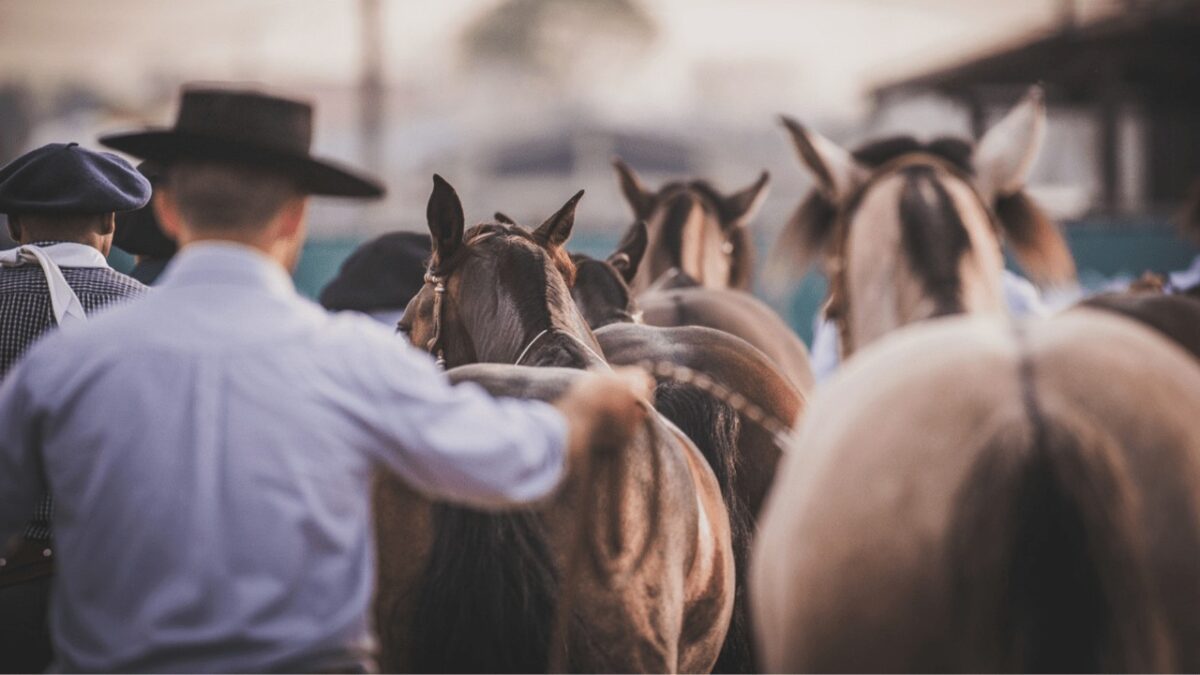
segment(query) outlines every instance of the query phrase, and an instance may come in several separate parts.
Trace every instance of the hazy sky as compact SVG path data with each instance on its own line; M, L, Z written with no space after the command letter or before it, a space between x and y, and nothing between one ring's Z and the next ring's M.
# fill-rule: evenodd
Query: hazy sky
M669 113L695 96L697 68L766 64L787 76L781 102L826 114L856 111L869 85L960 58L969 53L1054 24L1061 0L1009 0L1003 3L966 0L646 0L641 3L659 24L659 41L604 99L617 111L636 107ZM196 2L147 0L0 0L0 80L17 79L45 87L72 80L94 84L118 102L140 103L153 84L196 79L233 79L306 86L352 82L358 73L359 2L351 0L205 0ZM435 83L456 74L457 36L465 22L496 4L497 0L384 0L385 73L391 83ZM1078 0L1078 11L1089 16L1112 7L1111 0Z

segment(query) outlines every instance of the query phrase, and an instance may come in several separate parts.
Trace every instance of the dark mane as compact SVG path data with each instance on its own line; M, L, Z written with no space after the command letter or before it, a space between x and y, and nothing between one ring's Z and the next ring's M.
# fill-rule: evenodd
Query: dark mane
M544 248L533 233L515 224L497 223L481 223L468 230L464 235L463 250L469 250L471 245L491 236L512 236L526 241L532 244L545 254L551 257L552 262L562 275L568 286L573 285L576 271L575 267L568 254L562 248L556 253Z
M868 142L861 145L852 152L856 160L862 164L871 168L877 168L891 161L908 154L921 153L932 155L945 161L966 174L972 175L974 171L970 161L974 146L968 141L953 137L940 137L926 143L919 141L913 137L904 135L889 137Z

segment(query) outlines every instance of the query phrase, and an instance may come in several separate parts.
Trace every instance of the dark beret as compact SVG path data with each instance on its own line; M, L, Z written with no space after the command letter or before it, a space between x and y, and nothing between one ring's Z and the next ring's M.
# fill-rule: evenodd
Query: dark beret
M411 232L394 232L380 236L361 245L346 259L335 278L322 290L319 301L327 310L352 310L366 312L405 308L410 300L423 286L426 263L432 253L429 234Z
M141 208L116 215L116 227L112 244L130 254L162 259L170 259L178 249L176 242L163 232L154 212L152 204L148 203ZM148 179L152 185L157 185L161 177L161 168L148 160L137 165L137 170Z
M151 195L151 183L127 162L114 154L88 150L75 143L46 145L19 157L0 169L0 213L54 213L97 214L128 211L145 206Z

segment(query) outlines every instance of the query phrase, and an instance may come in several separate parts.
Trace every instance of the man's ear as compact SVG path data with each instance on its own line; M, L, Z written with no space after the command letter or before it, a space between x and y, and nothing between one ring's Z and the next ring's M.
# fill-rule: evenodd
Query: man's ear
M107 236L113 234L115 231L115 212L112 212L105 214L100 233L103 236Z
M296 237L303 227L308 199L305 195L288 200L279 214L279 231L282 236L290 239Z
M623 237L613 254L608 257L607 262L619 271L626 283L630 283L635 275L646 250L648 242L648 231L645 222L639 220L633 224Z
M633 169L617 157L612 163L618 179L623 195L633 211L635 218L644 220L650 217L654 204L655 192L646 188Z
M163 232L171 239L178 242L183 242L181 220L173 196L168 189L159 186L154 189L151 204L156 218Z
M433 189L427 205L427 222L431 237L432 256L435 263L447 260L457 252L463 241L465 218L461 202L454 188L439 175L433 174Z
M21 229L18 221L19 217L10 213L6 218L7 220L7 226L10 237L16 242L20 242L21 238Z
M855 159L852 154L816 132L808 129L790 117L782 116L781 121L789 133L802 163L810 172L818 188L826 198L835 204L844 199L865 179L868 173Z
M584 190L580 190L573 196L554 214L539 226L533 233L534 238L544 247L548 249L561 248L569 238L573 227L577 204L584 194Z

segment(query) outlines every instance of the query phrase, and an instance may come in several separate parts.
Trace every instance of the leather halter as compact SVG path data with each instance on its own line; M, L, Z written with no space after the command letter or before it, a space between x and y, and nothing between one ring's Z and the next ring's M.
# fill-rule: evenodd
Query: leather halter
M433 334L427 343L426 349L435 356L436 365L445 370L446 365L444 347L440 344L442 333L442 315L443 305L446 288L446 281L445 277L437 274L431 270L427 270L424 276L425 283L433 284L434 294L434 299L432 311L433 319Z
M829 296L825 306L825 316L834 322L839 336L839 357L844 360L846 354L853 351L849 322L850 304L847 275L848 267L846 256L850 231L850 216L855 212L869 190L882 180L910 166L930 166L943 170L962 181L978 201L993 228L999 229L993 210L976 188L973 178L966 171L935 155L919 151L905 154L881 165L848 197L835 204L836 214L832 242L825 262L829 283Z

